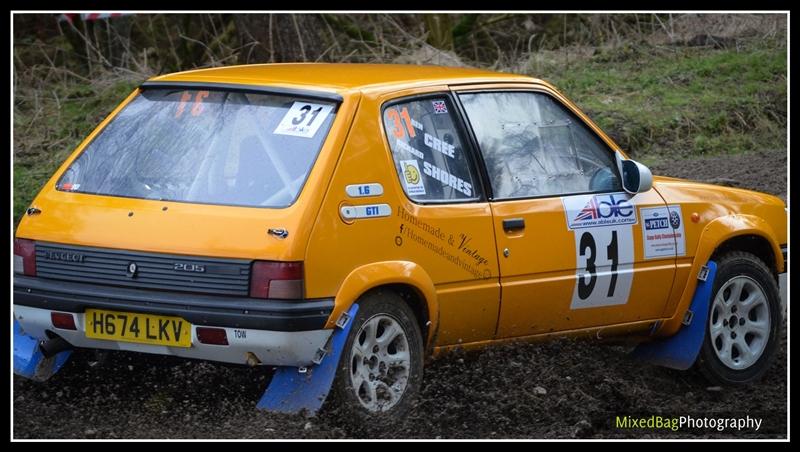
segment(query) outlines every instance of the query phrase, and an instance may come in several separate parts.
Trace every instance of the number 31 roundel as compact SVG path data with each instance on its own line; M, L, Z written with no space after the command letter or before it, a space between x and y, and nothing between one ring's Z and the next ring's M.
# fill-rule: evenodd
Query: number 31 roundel
M635 207L629 200L629 195L622 193L583 195L562 198L568 227L574 234L576 257L576 281L571 303L571 309L577 309L626 304L630 293L633 277L634 254L632 226L637 223Z

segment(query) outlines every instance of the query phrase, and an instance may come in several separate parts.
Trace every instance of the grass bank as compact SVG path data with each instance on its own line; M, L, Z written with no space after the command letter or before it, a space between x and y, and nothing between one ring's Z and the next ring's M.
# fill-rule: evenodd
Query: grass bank
M128 75L123 76L108 74L96 80L84 80L78 77L68 76L55 80L40 79L38 82L25 76L18 78L14 93L13 142L14 161L13 172L14 205L13 210L15 226L28 206L44 184L75 148L134 88L139 81Z
M669 159L742 153L749 151L786 148L787 100L787 57L785 47L780 43L759 40L736 48L661 46L627 44L612 50L591 49L587 52L552 51L537 54L522 67L516 69L551 81L583 109L626 150L647 164L656 164ZM75 147L142 79L129 73L111 73L89 80L73 74L61 73L52 68L37 67L16 74L14 105L14 217L15 225L40 188Z
M787 125L787 57L785 48L759 41L740 48L722 49L672 46L666 47L628 45L612 51L598 52L573 62L567 67L563 62L539 64L542 78L548 78L585 111L626 150L646 162L657 162L667 159L730 154L763 150L786 149ZM536 61L529 64L528 72L536 73Z

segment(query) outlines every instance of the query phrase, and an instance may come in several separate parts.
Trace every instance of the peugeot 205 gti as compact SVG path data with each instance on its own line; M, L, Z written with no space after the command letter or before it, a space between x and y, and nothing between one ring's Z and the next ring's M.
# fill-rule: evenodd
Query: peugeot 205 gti
M320 392L357 418L400 416L409 409L422 383L424 358L458 348L470 349L506 341L569 335L628 336L679 354L717 384L746 384L763 376L774 356L783 320L777 279L787 266L787 212L781 199L765 194L652 175L645 166L632 160L574 104L547 82L524 76L469 69L386 65L272 64L196 70L156 77L144 82L84 140L44 186L18 225L14 246L15 368L19 374L43 380L59 368L72 348L113 349L287 369L301 381L331 375Z

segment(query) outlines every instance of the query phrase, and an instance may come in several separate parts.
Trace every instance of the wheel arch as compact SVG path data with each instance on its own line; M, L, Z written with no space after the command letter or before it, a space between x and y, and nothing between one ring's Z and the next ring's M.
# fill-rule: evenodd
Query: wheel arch
M770 241L762 235L754 234L741 234L729 238L717 246L712 254L711 260L730 251L745 251L753 254L763 261L769 268L773 276L777 279L779 271L779 266L783 262L776 257L781 255L776 254Z
M326 328L333 328L337 319L344 312L354 303L372 291L383 289L391 290L397 292L410 307L416 316L425 340L426 348L433 343L438 324L438 306L436 294L433 282L425 270L416 263L407 261L386 261L368 264L354 269L344 280L339 289L335 298L334 309L326 324Z
M779 243L776 239L772 227L762 218L752 215L735 214L720 217L708 223L703 230L699 239L690 274L674 313L671 317L663 322L655 334L659 336L668 336L676 333L681 326L685 313L688 308L696 288L700 269L711 259L729 250L748 251L763 259L775 275L783 270L783 261Z

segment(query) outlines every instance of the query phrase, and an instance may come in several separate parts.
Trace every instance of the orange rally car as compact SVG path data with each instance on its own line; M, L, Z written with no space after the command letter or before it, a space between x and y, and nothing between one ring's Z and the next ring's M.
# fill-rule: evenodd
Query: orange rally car
M652 175L645 166L634 161L569 100L548 83L527 76L442 67L336 64L269 64L197 70L155 77L142 84L89 135L44 186L18 225L14 247L15 372L28 378L46 379L61 367L73 347L135 351L242 364L276 366L284 381L303 389L290 396L267 389L261 408L318 407L329 394L357 418L402 416L410 406L422 382L424 357L449 350L561 335L628 336L662 347L649 355L697 366L714 382L748 383L762 376L773 358L783 317L777 276L787 270L787 210L776 196ZM294 403L300 393L317 395L317 402ZM693 337L676 343L673 339L694 327Z

